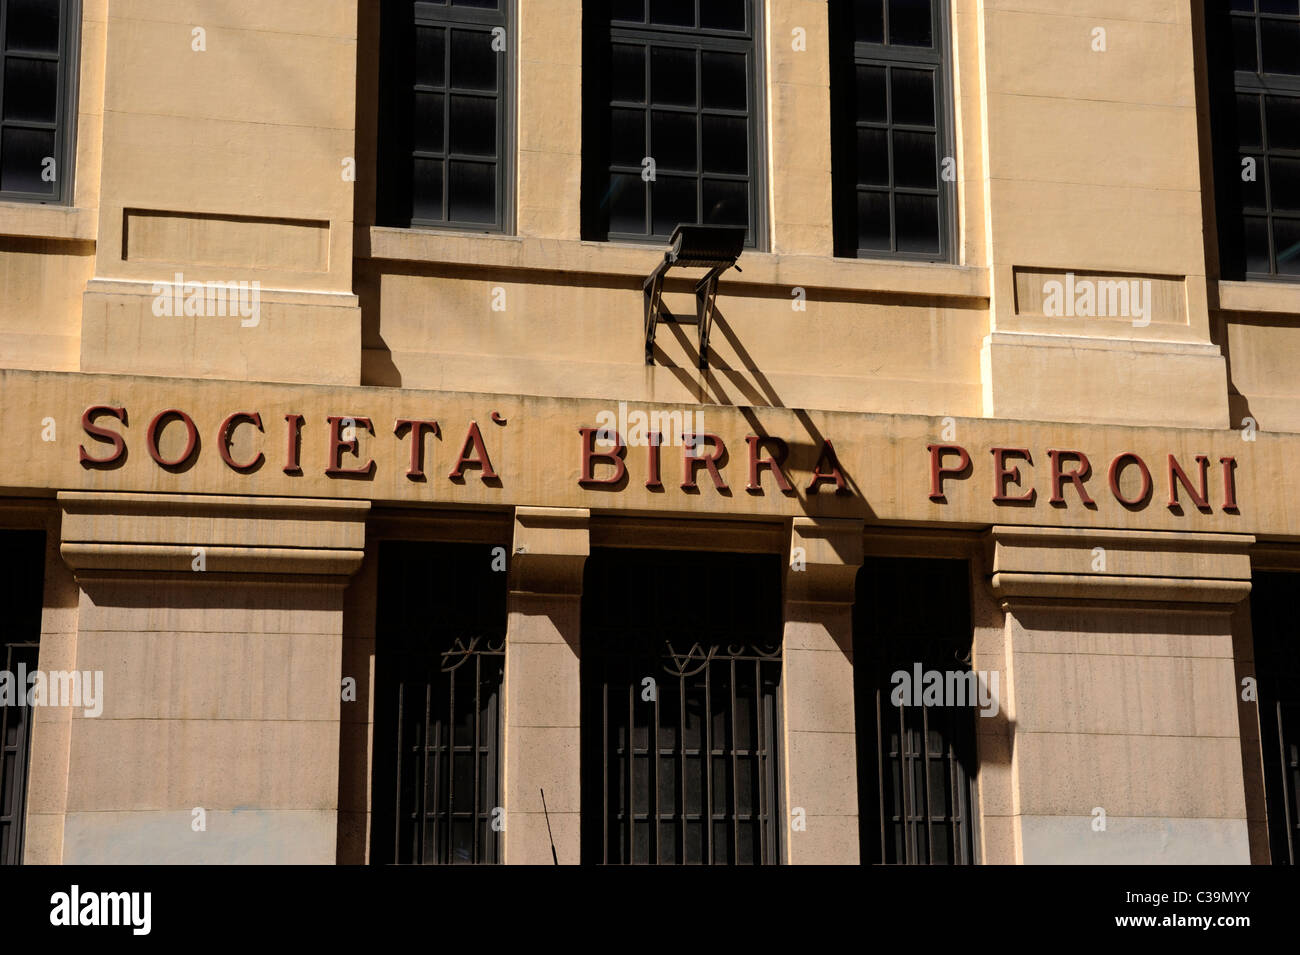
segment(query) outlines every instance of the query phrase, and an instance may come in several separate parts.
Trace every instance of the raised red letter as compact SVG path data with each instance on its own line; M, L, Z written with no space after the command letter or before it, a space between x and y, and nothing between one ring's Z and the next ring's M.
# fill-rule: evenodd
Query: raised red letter
M347 440L342 439L340 432L340 424L345 420L353 422L353 426L361 425L369 433L374 434L370 419L362 417L348 416L344 417L330 416L327 419L330 425L329 450L326 472L326 476L345 475L357 475L370 476L374 467L373 459L368 460L362 467L349 469L341 467L341 456L344 449L353 454L359 454L359 441L355 436Z
M1087 492L1084 483L1091 475L1090 461L1084 452L1048 449L1051 466L1052 496L1049 502L1054 505L1064 505L1063 486L1066 481L1073 483L1082 502L1088 506L1095 506L1095 502ZM1079 462L1079 467L1072 471L1063 471L1061 466L1063 458L1069 458Z
M761 493L762 489L759 472L761 468L768 468L773 475L780 490L785 493L792 493L794 489L783 473L783 466L788 454L788 446L785 441L777 437L748 435L746 439L749 446L749 478L747 490ZM769 443L775 447L775 453L772 459L761 459L761 445Z
M814 469L813 475L807 490L809 494L816 494L821 483L828 481L834 481L836 485L836 493L848 493L847 483L842 472L834 449L830 440L824 440L822 449ZM822 471L823 463L829 467L829 471Z
M399 439L406 430L412 430L412 446L410 467L406 475L411 480L425 480L423 465L424 434L428 432L440 437L439 425L436 420L399 419L395 422L394 433Z
M932 501L947 503L942 482L945 475L958 477L972 464L969 454L963 447L955 445L926 445L931 457L930 462L931 490L929 496ZM942 455L951 453L959 454L959 464L954 468L941 467Z
M226 465L237 472L248 473L259 467L264 460L264 455L260 450L252 461L246 464L237 464L230 455L230 444L234 428L245 422L253 424L260 432L264 431L260 413L237 412L227 417L220 426L218 434L218 451Z
M578 430L582 437L583 446L582 453L582 464L579 485L586 487L618 484L626 475L626 465L623 459L626 449L621 436L617 431L610 429L582 428ZM615 465L615 472L612 477L605 479L598 479L593 476L593 463L598 460ZM613 450L607 453L594 451L595 434L599 434L604 438L612 437L614 444Z
M127 425L127 410L123 407L116 408L109 406L93 406L85 410L82 419L82 427L90 437L111 442L113 446L113 452L110 457L103 459L96 459L89 456L84 445L80 446L79 460L84 468L111 468L122 462L126 453L125 440L120 434L94 425L93 419L102 414L110 415L120 421L123 425Z
M184 412L174 409L168 409L158 413L149 424L146 434L146 443L150 455L157 464L168 469L177 469L184 465L195 452L198 442L198 432L193 420ZM177 459L169 461L162 458L158 450L157 441L163 427L173 416L183 422L187 429L187 443L183 453Z
M1119 502L1130 507L1144 505L1150 496L1152 485L1150 472L1144 462L1137 454L1130 452L1124 452L1117 456L1112 462L1109 469L1108 478L1111 492ZM1122 496L1119 485L1119 475L1129 460L1137 464L1142 476L1141 492L1135 499L1127 499Z

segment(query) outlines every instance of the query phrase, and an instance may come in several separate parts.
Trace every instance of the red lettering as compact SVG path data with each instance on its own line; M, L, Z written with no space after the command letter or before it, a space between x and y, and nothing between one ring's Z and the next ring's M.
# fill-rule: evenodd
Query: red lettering
M788 444L778 437L749 435L746 439L749 447L749 479L746 490L762 492L760 469L765 468L769 469L773 475L780 490L784 493L792 493L794 489L783 472L783 466L788 455ZM764 460L761 456L761 446L769 443L776 449L773 458Z
M241 423L252 423L260 433L264 431L260 413L238 412L227 417L220 426L218 433L218 451L225 464L236 472L249 473L261 466L264 460L264 455L260 450L251 462L244 464L239 464L232 459L229 448L234 429Z
M647 437L649 442L648 453L648 477L645 485L648 490L662 490L663 486L661 478L661 456L662 434L658 432L648 432Z
M1020 496L1011 496L1006 493L1008 484L1020 485L1021 475L1018 467L1007 468L1005 462L1007 457L1012 456L1022 458L1031 466L1033 462L1028 449L1002 448L992 448L991 452L994 458L995 484L994 503L1034 503L1037 490L1031 487L1028 492Z
M421 481L426 479L423 467L424 449L424 433L431 433L436 437L440 436L439 426L436 420L406 419L399 419L395 422L394 433L399 439L408 429L412 434L412 442L410 466L406 475L411 480Z
M1192 486L1189 478L1173 454L1168 454L1168 465L1169 497L1166 506L1175 510L1179 508L1177 486L1180 482L1198 509L1208 509L1208 457L1201 455L1196 456L1200 471L1201 488L1199 494Z
M1111 492L1119 502L1128 506L1139 506L1145 504L1151 493L1152 485L1151 475L1145 463L1137 454L1130 452L1124 452L1117 456L1111 463L1108 474L1108 481ZM1130 462L1135 464L1139 467L1142 478L1141 492L1136 498L1128 499L1123 496L1120 489L1119 478L1122 471Z
M682 490L698 490L695 473L700 463L705 465L717 490L724 491L729 490L718 469L718 462L726 453L725 444L719 436L709 433L683 433L682 438L686 452L683 457L684 475L681 486ZM699 453L704 440L714 445L714 453L710 455L703 455Z
M288 426L286 460L286 464L283 470L286 475L302 475L302 470L300 463L300 443L303 415L294 413L285 414L285 420Z
M158 413L149 424L146 434L147 448L152 459L161 466L167 469L179 469L190 459L197 449L198 441L198 432L193 420L184 412L174 409L168 409ZM184 452L175 460L165 460L161 457L158 447L158 439L163 428L173 418L182 421L187 429L187 442Z
M1074 485L1082 503L1088 506L1095 506L1095 502L1086 491L1085 483L1092 474L1089 458L1083 452L1066 450L1048 450L1051 466L1052 497L1049 502L1053 505L1064 505L1063 489L1064 483L1068 481ZM1079 465L1074 471L1063 471L1061 462L1067 458L1077 461Z
M943 476L961 477L971 465L969 453L963 447L955 445L927 445L927 449L930 454L930 475L931 481L930 500L947 503L943 487ZM942 466L942 457L946 454L959 454L959 464L954 468L946 468Z
M463 480L463 470L468 465L477 465L482 469L481 477L482 481L496 480L498 476L494 471L478 426L475 421L471 421L466 437L453 469L449 474L449 478L456 481Z
M578 484L585 487L614 485L623 480L626 475L626 465L623 459L626 449L621 436L617 431L610 429L580 428L583 444L581 473ZM610 478L598 479L593 476L593 464L598 461L614 465L616 473ZM598 433L604 438L612 438L615 447L608 453L594 451L594 440Z
M356 468L343 468L341 462L342 453L345 449L350 453L359 456L359 440L355 436L346 440L341 437L341 425L343 421L351 421L354 427L358 425L365 428L367 432L373 434L373 427L369 418L350 416L342 417L330 415L327 419L330 426L329 449L326 472L326 476L347 475L359 475L368 476L372 473L374 466L373 459L368 460L363 466Z
M127 425L127 412L124 407L92 406L83 413L81 424L87 435L97 440L110 442L113 446L113 452L109 457L101 459L91 458L83 444L79 449L79 460L84 468L111 468L123 462L126 454L126 445L122 434L97 426L93 423L95 418L101 415L107 415L116 419L123 425Z
M1236 461L1234 457L1223 457L1219 459L1223 469L1224 485L1224 497L1223 510L1236 512L1238 508L1236 499L1235 476Z
M848 493L847 482L840 467L836 453L830 440L824 440L812 477L807 489L808 494L816 494L821 484L828 481L834 481L836 488L836 493ZM830 470L823 470L824 465Z

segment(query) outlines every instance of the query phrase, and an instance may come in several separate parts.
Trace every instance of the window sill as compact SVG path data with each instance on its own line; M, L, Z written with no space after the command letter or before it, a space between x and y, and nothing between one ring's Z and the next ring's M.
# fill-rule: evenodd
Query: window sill
M1223 311L1258 312L1300 315L1300 282L1280 280L1276 281L1221 281L1217 282L1219 307Z
M643 280L660 260L666 245L656 245L444 232L381 227L357 230L357 257L382 260L612 276ZM742 274L727 273L726 283L828 290L840 292L900 294L947 298L988 299L988 269L945 264L901 262L745 251L739 260Z
M97 237L97 226L95 210L61 205L8 201L0 201L0 235L37 239L94 242Z

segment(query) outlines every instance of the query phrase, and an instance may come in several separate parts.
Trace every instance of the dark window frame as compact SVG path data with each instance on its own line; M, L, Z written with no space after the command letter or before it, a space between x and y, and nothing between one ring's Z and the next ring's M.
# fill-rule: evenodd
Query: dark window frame
M1264 73L1261 21L1279 21L1300 25L1300 14L1260 13L1257 0L1252 11L1233 10L1225 0L1207 0L1205 18L1215 184L1216 213L1221 277L1230 280L1293 283L1300 282L1300 253L1296 259L1295 273L1279 273L1275 220L1291 221L1300 235L1300 208L1282 213L1274 208L1270 163L1271 159L1289 159L1300 162L1300 147L1274 147L1269 144L1267 98L1293 99L1300 110L1300 74ZM1264 219L1270 272L1250 271L1245 230L1245 220ZM1236 22L1250 21L1254 32L1255 71L1237 69L1234 50ZM1261 145L1244 144L1237 102L1240 96L1256 96ZM1262 206L1247 206L1241 162L1247 155L1256 158L1256 179L1264 197Z
M942 179L943 160L949 156L957 163L952 36L948 4L942 0L931 0L932 47L893 45L883 42L889 35L889 2L883 4L883 34L881 43L857 42L852 0L832 0L829 6L831 45L831 85L833 240L835 257L949 264L957 260L959 207L956 177L961 176L958 165L952 182ZM935 189L894 184L892 131L920 127L895 126L890 115L884 123L858 120L856 77L857 66L900 67L921 67L934 70L936 156ZM898 231L894 197L898 195L937 195L938 252L897 251ZM857 196L861 191L885 193L890 203L890 249L861 248L858 226ZM889 182L886 186L858 186L857 129L873 128L885 131L889 158Z
M696 140L697 221L703 220L703 181L707 178L748 182L749 228L745 248L758 252L770 249L770 213L767 193L770 180L767 117L767 66L765 54L766 4L761 0L745 0L747 29L743 32L647 23L637 26L630 20L613 21L607 0L583 0L583 52L581 237L585 241L664 246L672 232L654 233L653 188L646 188L645 233L615 232L609 226L609 214L600 212L602 199L608 195L612 173L641 175L641 167L615 169L607 148L613 108L607 48L617 41L653 47L676 47L702 52L744 53L747 63L747 121L748 174L705 173L702 162L703 138L698 117L706 113L733 115L740 112L702 105L702 68L697 75L695 107L657 107L673 112L691 112L697 117ZM645 110L647 151L651 151L652 106L650 88L650 56L645 56L645 103L627 103L623 108Z
M4 554L0 558L0 567L13 593L25 599L7 607L4 631L0 636L0 668L16 675L18 664L23 662L29 675L40 667L40 640L44 602L44 583L46 536L43 531L23 530L0 530L0 541ZM32 761L31 741L35 720L32 706L0 706L0 865L21 865L24 860L27 799ZM8 742L10 728L17 725L14 744ZM7 790L6 779L14 781L14 791ZM5 771L12 759L13 773ZM28 687L15 688L25 695Z
M980 845L977 720L983 718L971 707L893 705L891 673L922 663L922 670L969 670L973 634L969 561L955 558L866 558L856 579L853 623L855 720L861 857L862 864L979 864ZM932 813L934 761L946 775L950 812ZM934 828L952 824L945 841L947 857L936 862ZM946 746L943 752L930 752L930 735L938 722ZM907 605L907 613L893 613L884 599ZM889 729L897 729L898 746L885 742ZM901 640L897 617L912 629ZM925 602L919 603L908 588L923 589ZM889 785L898 768L898 793ZM919 762L922 781L918 784L913 771ZM918 734L925 753L916 745Z
M1252 649L1257 695L1256 701L1267 831L1271 861L1275 865L1300 865L1300 653L1292 634L1294 595L1300 574L1293 571L1254 571L1249 599L1252 630Z
M518 159L517 154L518 64L518 0L500 0L497 10L462 6L434 0L384 0L380 20L380 39L376 219L378 225L411 230L510 235L516 232ZM418 26L450 30L503 26L506 38L506 50L498 55L497 92L465 91L461 94L485 98L496 97L495 199L492 223L451 218L449 163L458 159L478 163L485 162L485 156L455 156L450 149L450 36L444 38L444 76L440 94L444 97L442 151L417 149L414 144L415 109L403 99L414 94L414 54L406 59L396 46L404 31L412 31ZM443 163L441 208L444 214L441 219L421 218L414 213L414 153L426 152Z
M372 864L500 864L504 853L504 830L495 828L497 810L504 806L506 573L491 570L494 545L431 541L387 540L380 543L376 631L370 860ZM469 858L457 858L457 834L470 827ZM469 809L456 796L458 782L470 784ZM471 779L458 778L458 763L467 757L472 763ZM485 708L482 693L486 682L496 701ZM467 683L473 686L472 706L466 708L463 694ZM465 718L471 727L468 741L461 735Z
M54 157L57 165L53 191L49 193L20 192L16 190L0 191L0 202L18 202L49 205L70 205L74 198L74 182L78 117L78 101L81 54L80 48L82 0L58 0L61 21L59 42L60 48L57 55L26 53L16 54L25 58L56 59L58 78L55 118L52 125L55 137ZM10 122L2 119L4 96L4 66L0 62L0 126L7 127L11 125L30 128L49 128L50 124L33 121ZM9 0L0 0L0 42L7 48ZM9 53L0 51L0 60L7 60ZM4 134L0 131L0 151Z
M781 864L784 860L784 763L782 714L783 628L780 599L780 559L777 555L595 548L588 559L584 590L581 710L583 773L581 791L582 857L585 864ZM749 612L735 615L736 605L712 600L717 588L700 586L699 629L666 639L656 608L637 607L617 599L607 606L632 606L632 612L610 624L606 604L592 604L592 594L605 593L620 580L643 580L642 574L675 580L752 579L753 573L770 573L777 585L753 597ZM738 684L752 691L750 746L736 746ZM678 591L657 581L635 589L694 614L693 604ZM743 809L737 785L741 760L748 761L752 780L750 809ZM740 860L740 827L748 825L753 859ZM698 760L698 808L691 809L691 760ZM735 620L748 616L771 628L770 634L757 634ZM691 858L690 824L700 825L699 857ZM656 678L655 700L644 699L644 677ZM694 713L699 745L689 745L688 714ZM638 823L647 824L643 858L636 837ZM716 711L717 694L725 686L731 704ZM671 796L665 796L664 779L672 779ZM637 771L638 760L646 760L644 779ZM723 713L721 741L714 721ZM638 780L646 786L640 799L636 795ZM664 776L665 759L674 769ZM719 769L723 809L719 809ZM727 835L719 844L719 825ZM753 666L752 683L745 671Z

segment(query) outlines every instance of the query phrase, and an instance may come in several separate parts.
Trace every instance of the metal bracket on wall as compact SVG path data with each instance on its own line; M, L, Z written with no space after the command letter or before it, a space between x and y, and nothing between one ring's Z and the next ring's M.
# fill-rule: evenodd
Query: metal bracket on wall
M699 344L699 368L708 369L709 339L716 308L718 278L731 267L741 270L736 263L742 249L746 231L745 227L698 225L678 225L671 239L671 246L660 262L643 283L645 344L645 361L648 366L654 365L653 353L656 328L660 321L670 321L680 324L696 324ZM706 267L709 271L695 285L696 311L694 322L684 316L680 317L664 312L662 299L665 274L673 267Z

